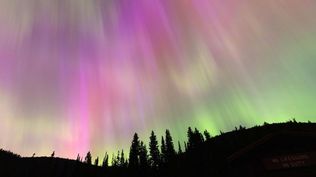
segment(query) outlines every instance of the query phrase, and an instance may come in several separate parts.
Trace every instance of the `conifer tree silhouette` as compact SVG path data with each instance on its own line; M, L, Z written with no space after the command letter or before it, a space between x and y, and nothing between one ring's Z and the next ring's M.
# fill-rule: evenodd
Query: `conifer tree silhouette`
M207 141L211 139L210 133L206 130L202 133L204 133L205 140Z
M204 142L204 138L202 134L201 134L197 128L195 128L194 135L195 142L196 146L197 146Z
M104 158L103 157L102 167L107 168L108 168L108 154L106 151Z
M51 157L54 157L55 155L55 151L53 151L53 154L52 152Z
M150 165L154 168L158 168L160 159L160 153L158 148L158 144L155 133L154 132L153 130L151 133L149 145L150 153Z
M148 159L148 154L146 146L143 142L142 140L140 143L139 160L140 158L140 166L143 170L143 168L147 168L149 166Z
M112 159L111 164L113 167L117 167L117 159L114 153L112 153Z
M132 143L130 148L129 159L129 167L133 168L137 168L139 165L139 151L140 143L139 138L136 132L133 137Z
M78 152L77 156L76 161L80 162L81 160L80 154Z
M94 165L98 166L99 164L99 157L97 157L94 162Z
M188 151L187 142L184 141L184 149L186 153Z
M119 167L121 166L121 161L120 161L121 159L120 155L120 151L117 152L116 161L115 159L116 163L116 166Z
M204 138L202 134L201 134L197 128L195 128L194 133L191 128L190 126L188 129L187 135L188 137L187 149L189 150L194 149L202 143L204 142Z
M187 149L190 150L196 148L194 147L195 145L194 134L191 128L192 127L188 127L187 136L188 136Z
M126 163L125 158L124 151L122 148L120 158L120 166L122 167L126 167Z
M161 148L160 146L161 154L161 162L164 163L166 162L166 144L164 140L164 138L162 135L161 140Z
M85 163L90 164L91 166L92 161L92 157L90 151L89 151L86 156L85 159Z
M180 141L178 141L178 154L182 154L183 152L181 146Z
M169 130L167 129L165 133L166 143L166 160L167 162L171 160L175 155L176 154L175 151L173 142L172 137Z

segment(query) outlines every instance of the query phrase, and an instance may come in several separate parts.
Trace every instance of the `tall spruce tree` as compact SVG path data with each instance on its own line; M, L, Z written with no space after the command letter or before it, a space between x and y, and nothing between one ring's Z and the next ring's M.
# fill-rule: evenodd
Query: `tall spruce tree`
M106 151L104 158L103 157L102 167L104 168L108 168L108 154Z
M140 144L139 158L140 160L140 166L143 170L143 168L148 168L149 164L148 159L148 154L147 149L145 144L141 141Z
M186 153L188 150L187 142L185 140L184 143L184 149Z
M187 136L188 134L188 141L187 146L188 150L193 149L194 149L202 143L204 142L204 138L202 134L201 134L197 128L195 128L194 133L191 128L190 126L188 129Z
M99 157L97 157L94 162L94 165L98 166L99 164Z
M111 166L113 167L117 167L117 159L114 153L112 153Z
M154 168L158 168L160 159L160 153L158 148L158 144L156 136L153 131L151 133L149 145L150 153L150 165Z
M202 134L201 134L197 128L195 128L194 135L196 146L197 146L204 142L204 138Z
M139 139L137 133L134 134L134 135L130 149L129 158L129 167L131 168L135 168L139 167L139 152L140 144Z
M171 160L175 155L176 154L175 151L173 142L172 137L169 130L167 129L165 133L166 143L166 160L167 162Z
M162 135L161 140L161 148L160 146L161 154L161 162L164 163L166 162L166 144L164 140L164 138Z
M192 131L191 127L188 127L187 136L188 136L187 149L189 150L194 149L195 144L194 135L193 131Z
M182 154L183 152L181 146L180 141L178 141L178 154Z
M127 164L126 163L125 158L124 151L122 148L120 158L120 166L122 167L126 167Z

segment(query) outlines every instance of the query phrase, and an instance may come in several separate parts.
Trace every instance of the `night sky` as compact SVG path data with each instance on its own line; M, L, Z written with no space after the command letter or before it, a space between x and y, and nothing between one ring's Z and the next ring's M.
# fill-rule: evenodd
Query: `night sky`
M170 129L175 142L185 140L187 126L209 130L213 136L221 131L229 131L240 124L249 127L267 122L277 122L286 121L295 117L297 121L316 121L316 0L108 0L0 0L0 147L11 150L24 156L31 156L34 152L38 155L50 155L54 149L57 156L76 158L77 153L84 154L90 149L94 156L101 156L107 151L111 153L122 148L128 149L134 132L138 132L141 139L147 142L151 130L155 130L160 138L166 128Z

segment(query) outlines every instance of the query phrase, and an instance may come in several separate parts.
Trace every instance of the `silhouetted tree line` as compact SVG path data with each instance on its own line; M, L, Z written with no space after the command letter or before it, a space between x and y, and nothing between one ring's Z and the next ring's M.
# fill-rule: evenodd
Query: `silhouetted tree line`
M175 149L173 139L171 135L170 130L167 129L165 132L165 136L161 136L160 145L159 145L157 137L154 131L151 131L148 148L144 142L140 140L137 133L134 134L131 144L129 154L129 158L125 157L124 150L118 151L117 154L112 154L111 162L109 165L109 156L107 152L106 152L101 165L103 168L107 168L111 166L115 168L143 169L150 169L157 170L161 167L163 167L174 160L175 160L176 156L181 156L181 154L193 151L207 141L210 141L212 137L209 132L205 130L201 133L196 127L194 130L190 127L188 127L187 132L187 141L183 141L184 149L183 151L180 142L177 143L178 148L177 152ZM90 151L85 155L84 162L78 153L77 161L83 162L92 165L92 157ZM232 132L244 131L247 128L241 125L235 128ZM99 156L95 160L93 165L99 166ZM293 118L285 123L299 123ZM267 126L271 124L264 122L263 126ZM220 135L224 134L221 130ZM52 157L55 153L53 151ZM312 123L309 120L308 123Z
M206 130L202 133L195 127L194 132L190 126L187 131L187 135L188 139L187 142L183 142L184 150L182 150L181 144L178 140L177 147L178 145L178 150L176 151L172 136L168 128L165 132L165 136L161 136L160 144L158 143L158 139L154 131L151 132L149 139L148 150L146 145L139 137L137 133L134 134L131 144L128 158L126 157L123 149L115 154L112 154L111 162L111 166L115 168L143 169L152 169L156 170L174 160L176 156L189 151L193 150L204 142L211 139L210 133ZM83 159L78 153L76 160L91 165L99 166L99 158L98 156L92 164L92 156L90 150ZM109 156L107 152L106 152L101 165L102 167L107 168L109 167ZM55 152L52 153L51 157L54 157Z
M183 142L177 141L175 144L170 131L166 130L164 136L157 138L155 132L151 131L148 145L141 140L136 132L133 136L127 157L123 149L112 154L111 158L107 151L102 158L97 157L93 160L90 150L83 158L78 154L76 159L74 168L79 170L76 174L81 174L80 169L88 173L95 173L94 170L99 174L109 174L109 176L126 176L126 172L130 176L161 176L165 177L172 176L225 176L227 165L226 158L237 150L256 140L266 134L279 131L283 129L286 130L299 131L297 130L311 131L315 131L315 125L309 121L308 123L298 123L294 118L285 123L278 123L270 124L265 122L263 126L258 126L248 129L243 126L236 127L233 131L225 133L221 132L220 135L212 137L207 130L201 131L196 128L187 127L187 140ZM0 149L0 159L6 159L21 158L20 156L9 151L5 151ZM59 160L55 156L54 150L49 158L53 160ZM35 159L39 157L33 157L29 159ZM54 162L51 168L54 169Z

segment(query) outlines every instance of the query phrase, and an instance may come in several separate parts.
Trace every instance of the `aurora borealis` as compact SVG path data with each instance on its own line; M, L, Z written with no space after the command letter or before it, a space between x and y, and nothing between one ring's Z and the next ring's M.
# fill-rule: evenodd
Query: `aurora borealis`
M54 149L57 156L75 158L78 153L83 154L90 150L92 154L102 156L104 152L129 147L133 133L138 132L141 139L148 141L150 130L155 130L160 136L166 127L170 129L174 139L184 141L187 126L197 127L202 130L207 129L214 135L221 131L228 131L241 124L248 127L265 122L275 122L286 121L294 117L299 121L316 120L316 0L310 0L132 0L0 0L0 147L28 156L35 152L39 155L49 155Z

